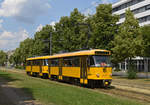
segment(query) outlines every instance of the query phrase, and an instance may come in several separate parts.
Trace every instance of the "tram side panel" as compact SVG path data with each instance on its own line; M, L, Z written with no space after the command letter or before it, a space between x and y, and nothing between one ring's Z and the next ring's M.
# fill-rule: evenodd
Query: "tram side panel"
M27 74L30 75L31 73L32 68L31 63L32 62L27 60L26 63L26 68L25 69Z
M50 59L49 69L50 71L49 78L53 78L58 79L59 73L59 59Z
M31 66L27 65L29 66L26 66L26 73L29 74L31 73Z
M58 76L59 74L59 67L50 67L50 75L53 75Z
M62 76L76 78L80 78L80 67L62 67Z
M80 57L78 57L74 56L76 57L67 57L62 59L62 76L66 78L79 79L80 77Z
M103 67L90 67L88 71L88 79L99 80L113 79L112 78L112 68L110 67L105 67L107 68Z

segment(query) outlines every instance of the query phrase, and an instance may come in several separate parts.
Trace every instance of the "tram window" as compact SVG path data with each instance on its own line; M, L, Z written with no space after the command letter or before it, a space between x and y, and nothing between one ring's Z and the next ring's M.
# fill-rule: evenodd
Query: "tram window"
M94 60L92 56L90 56L90 66L95 66Z
M79 57L74 57L73 60L73 64L75 67L79 67L80 65L80 61Z
M51 66L55 66L53 67L58 66L59 66L59 60L57 59L52 59L51 62Z
M89 64L91 67L107 67L105 66L110 67L111 66L110 57L108 56L103 56L97 55L95 56L90 56L89 59L90 59Z
M30 62L33 67L33 61Z
M47 66L48 66L48 59L45 59L44 61L44 65Z
M40 60L36 60L36 64L37 66L40 65Z
M40 60L33 60L32 63L33 66L37 66L40 65Z
M67 57L69 58L64 58L63 62L63 66L68 67L79 67L80 65L80 61L79 57Z
M34 60L34 64L36 67L37 64L36 60Z
M32 63L33 67L35 65L35 61L33 59Z
M110 57L108 56L93 56L95 62L95 66L98 67L104 67L105 66L110 67L111 66Z
M26 65L29 66L31 65L31 61L26 61Z
M64 66L67 67L72 67L72 59L70 58L64 58L63 63Z
M48 59L44 59L43 61L43 65L46 66L48 66Z
M33 62L33 66L37 65L36 64L35 60L31 61Z

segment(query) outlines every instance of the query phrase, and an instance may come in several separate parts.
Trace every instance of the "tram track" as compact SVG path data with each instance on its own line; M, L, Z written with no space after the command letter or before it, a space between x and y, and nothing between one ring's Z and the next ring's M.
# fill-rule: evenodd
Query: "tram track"
M122 88L118 85L115 85L114 87L114 85L110 87L105 89L101 88L95 88L94 90L98 92L102 92L106 94L111 95L119 96L130 99L134 99L140 101L141 101L147 105L150 105L150 94L148 93L141 92L141 90L139 93L140 88L137 88L136 91L132 91L134 90L130 89L130 86L127 90L127 88ZM148 89L147 91L149 91Z
M117 83L113 83L113 86L119 86L117 85L121 86L129 87L134 88L143 89L141 90L145 89L150 91L150 88L149 87L150 85L148 85L143 84L139 86L140 85L132 84L134 85L127 84ZM120 85L120 84L121 84L122 85Z

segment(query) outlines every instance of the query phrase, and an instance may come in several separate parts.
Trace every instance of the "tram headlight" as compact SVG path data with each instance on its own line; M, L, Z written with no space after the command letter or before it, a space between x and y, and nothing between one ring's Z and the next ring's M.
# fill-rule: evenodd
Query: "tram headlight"
M96 74L97 77L101 77L100 76L99 72L98 74Z

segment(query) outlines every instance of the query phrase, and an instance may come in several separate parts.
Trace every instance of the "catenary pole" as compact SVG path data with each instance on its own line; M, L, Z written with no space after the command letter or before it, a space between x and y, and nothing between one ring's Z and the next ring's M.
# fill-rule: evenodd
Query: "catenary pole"
M52 55L52 33L50 31L50 55Z

